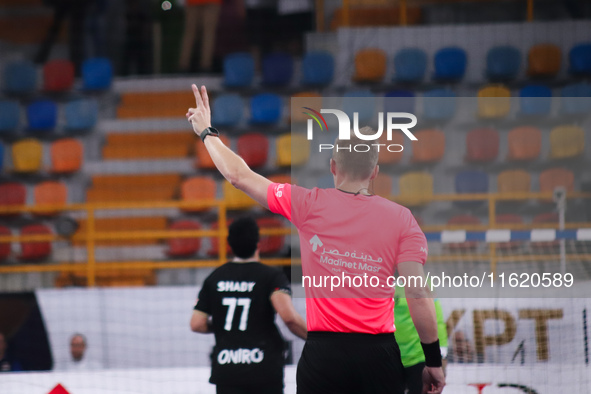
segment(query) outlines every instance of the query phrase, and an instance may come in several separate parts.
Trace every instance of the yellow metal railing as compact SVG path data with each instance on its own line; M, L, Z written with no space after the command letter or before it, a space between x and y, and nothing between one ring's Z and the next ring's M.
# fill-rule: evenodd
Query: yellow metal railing
M0 207L0 214L31 213L52 211L67 212L84 212L86 216L86 231L67 238L54 234L0 236L0 242L24 242L68 240L74 242L85 242L87 257L87 263L20 264L0 266L0 273L47 272L85 272L88 286L95 286L97 273L101 271L123 269L170 269L216 267L226 262L227 210L224 200L209 200L200 202L181 202L177 201L157 202L95 203L83 204ZM128 240L184 238L182 237L218 237L218 259L198 260L96 262L95 253L96 241L130 239ZM152 209L165 209L168 208L217 208L218 230L174 230L100 231L96 230L96 212L108 210ZM448 230L456 228L471 231L482 231L492 228L499 228L496 222L496 204L501 201L552 200L552 193L537 193L503 194L493 193L489 194L433 194L431 201L471 201L478 200L487 201L489 221L488 225L464 225L454 226L446 225L424 226L423 231L428 232ZM488 254L474 255L469 256L472 260L489 261L494 272L497 262L510 261L518 261L553 258L549 255L537 256L497 256L495 243L490 243ZM291 228L263 228L260 235L291 235ZM262 259L267 265L288 265L292 263L290 258ZM567 199L591 199L591 193L572 192L567 194ZM564 224L566 229L591 227L591 223L581 222ZM519 224L502 224L504 229L530 229L533 225ZM450 261L457 260L457 256L441 255L429 257L433 261ZM566 257L575 260L591 260L591 254L578 254ZM392 200L403 204L413 200L412 196L405 196L404 200L397 196L392 196ZM558 224L536 224L535 228L558 228ZM419 199L424 201L424 195Z

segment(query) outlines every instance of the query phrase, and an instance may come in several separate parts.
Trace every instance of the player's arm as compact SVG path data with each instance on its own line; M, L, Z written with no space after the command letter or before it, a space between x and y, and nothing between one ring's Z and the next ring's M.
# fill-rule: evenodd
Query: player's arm
M273 306L275 310L291 332L295 335L303 339L307 339L307 331L306 322L294 308L290 295L282 291L274 291L270 298Z
M190 322L190 327L193 332L202 333L208 333L212 332L212 328L210 316L206 313L202 311L195 309L193 312Z
M220 139L216 137L209 136L204 139L205 146L212 160L222 175L235 187L243 191L268 210L267 191L271 181L258 174L251 170L243 159L222 143ZM190 108L186 115L193 128L194 131L199 137L206 128L211 127L211 113L208 95L205 86L202 86L200 91L194 83L192 87L196 102L196 108Z

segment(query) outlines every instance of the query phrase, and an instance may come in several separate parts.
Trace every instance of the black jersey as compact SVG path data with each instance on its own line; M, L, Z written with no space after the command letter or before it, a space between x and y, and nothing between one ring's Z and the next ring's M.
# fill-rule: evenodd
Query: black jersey
M271 294L276 291L290 292L289 282L284 274L277 269L257 262L239 263L229 262L218 268L204 281L195 309L211 315L216 343L212 357L212 369L210 383L254 384L261 382L283 382L284 350L284 341L275 323L275 311L270 300Z

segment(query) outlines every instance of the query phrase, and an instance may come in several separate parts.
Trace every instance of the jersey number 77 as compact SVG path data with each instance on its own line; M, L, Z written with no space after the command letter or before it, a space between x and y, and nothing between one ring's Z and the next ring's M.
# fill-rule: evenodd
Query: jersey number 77
M224 329L227 331L231 331L232 327L232 324L236 310L236 306L241 306L243 309L240 317L240 321L238 329L241 331L246 331L248 322L249 308L250 308L251 300L250 298L246 298L224 297L222 300L222 305L228 306L228 309L225 322Z

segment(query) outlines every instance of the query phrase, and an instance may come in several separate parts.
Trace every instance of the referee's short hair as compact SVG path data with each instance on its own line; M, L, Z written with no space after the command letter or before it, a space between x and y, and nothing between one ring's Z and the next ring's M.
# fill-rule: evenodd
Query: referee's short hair
M354 180L363 180L368 179L378 162L379 151L372 145L372 142L362 140L352 133L350 140L341 140L337 138L334 144L332 157L335 162L338 169L349 176ZM367 126L358 130L362 134L367 135L375 134L371 127ZM357 151L353 148L359 144L363 144L369 146L369 150L365 151L361 150Z
M247 258L252 257L257 249L259 240L259 228L255 220L251 217L244 217L234 220L229 227L228 237L227 239L233 253L236 257L244 259Z

